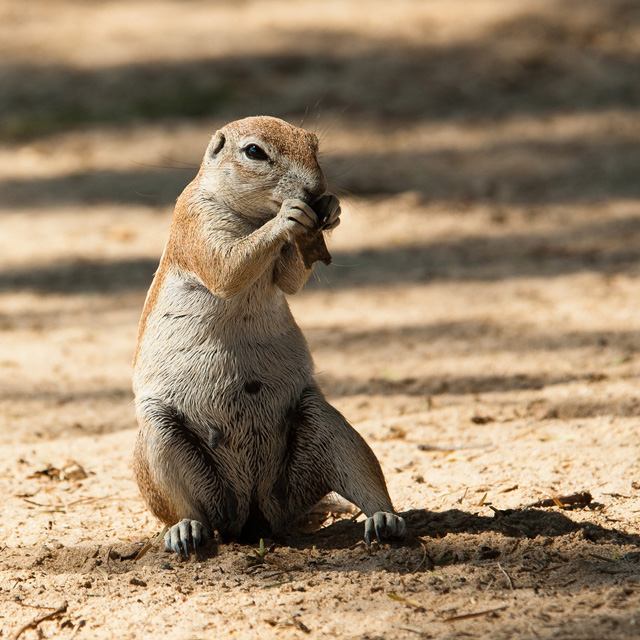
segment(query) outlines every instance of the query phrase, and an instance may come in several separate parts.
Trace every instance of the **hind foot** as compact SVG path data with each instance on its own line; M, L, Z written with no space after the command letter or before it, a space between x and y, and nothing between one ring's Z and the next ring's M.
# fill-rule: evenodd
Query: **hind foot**
M391 538L393 537L400 538L404 536L406 531L406 525L404 519L394 513L379 511L365 521L365 533L364 537L367 545L370 545L374 536L379 542L384 538Z
M166 550L176 552L182 559L184 551L184 557L188 559L190 542L194 553L196 553L199 545L209 539L209 534L206 528L200 522L195 520L183 519L169 529L164 538Z

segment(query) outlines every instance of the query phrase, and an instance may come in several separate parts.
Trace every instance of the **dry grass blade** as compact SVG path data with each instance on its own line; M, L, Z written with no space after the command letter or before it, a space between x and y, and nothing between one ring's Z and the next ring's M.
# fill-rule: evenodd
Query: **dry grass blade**
M462 504L468 492L468 487L465 487L464 493L463 494L457 501L457 503Z
M433 563L429 557L426 543L418 536L412 536L420 545L423 552L422 557L419 563L410 573L416 573L428 560L431 567L433 567Z
M38 617L24 625L19 629L13 637L13 640L17 640L26 631L30 629L36 629L39 624L43 622L54 618L66 612L69 604L65 601L60 607L51 612Z
M286 580L274 583L271 583L266 585L265 584L263 588L267 589L276 587L284 585L292 582L295 581L291 578Z
M499 562L497 562L497 565L500 570L505 576L507 579L510 588L513 592L514 588L513 581L509 575Z
M426 572L440 580L445 580L445 577L441 574L434 572L436 571L428 570L427 568Z
M424 607L418 602L414 600L392 593L387 593L387 596L393 600L400 602L407 605L416 610L424 611Z
M431 637L430 633L425 630L416 627L408 626L401 626L400 629L406 631L417 634L421 636L426 638Z
M22 601L17 597L14 600L15 603L23 607L28 608L40 609L53 610L57 608L55 607L51 607L39 605L34 605L26 603Z
M154 538L148 541L139 551L134 558L134 562L135 562L142 558L151 548L157 544L163 539L165 535L168 530L168 526L166 524L159 534Z
M472 613L458 615L445 619L444 622L450 623L474 618L479 617L501 611L507 609L509 605L503 605L503 606L481 611Z

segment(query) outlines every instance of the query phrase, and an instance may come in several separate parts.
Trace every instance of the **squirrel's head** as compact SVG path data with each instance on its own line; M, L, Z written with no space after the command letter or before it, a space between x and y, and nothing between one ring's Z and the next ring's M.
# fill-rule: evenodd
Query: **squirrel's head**
M199 190L203 190L213 200L224 203L226 207L245 217L264 222L277 214L283 201L288 198L297 198L311 204L326 192L327 184L317 159L318 141L316 135L273 117L257 116L231 122L214 134L203 159L198 178Z

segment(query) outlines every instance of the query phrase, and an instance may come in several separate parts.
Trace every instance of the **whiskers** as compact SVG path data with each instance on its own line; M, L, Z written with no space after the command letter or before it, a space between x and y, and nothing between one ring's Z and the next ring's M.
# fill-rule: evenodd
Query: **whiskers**
M332 290L334 288L331 282L326 275L326 269L329 267L325 267L320 263L316 263L313 270L311 275L311 279L314 283L314 284L320 288L324 288ZM335 263L332 263L332 267L333 267Z
M198 169L200 165L189 162L183 161L167 156L159 155L160 158L168 163L167 165L156 164L133 161L133 164L144 167L161 169L172 170L185 170L183 171ZM176 166L178 165L184 165L182 166Z

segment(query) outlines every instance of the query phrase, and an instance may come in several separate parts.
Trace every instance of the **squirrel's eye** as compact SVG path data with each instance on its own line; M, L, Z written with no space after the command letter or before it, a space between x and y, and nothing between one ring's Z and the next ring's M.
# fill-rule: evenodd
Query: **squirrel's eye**
M261 161L267 161L269 158L266 152L256 144L251 144L244 148L244 153L249 159Z

